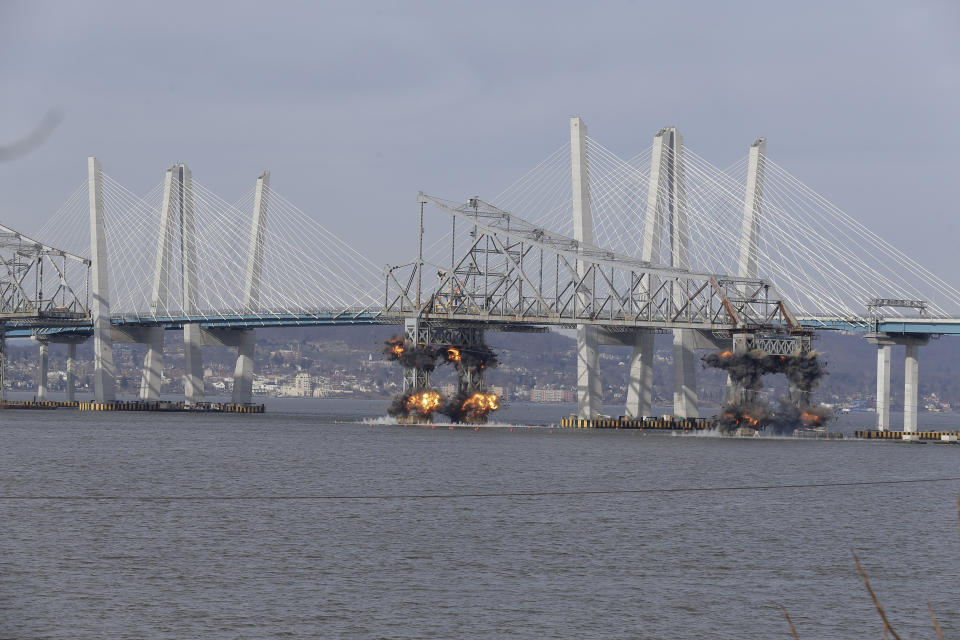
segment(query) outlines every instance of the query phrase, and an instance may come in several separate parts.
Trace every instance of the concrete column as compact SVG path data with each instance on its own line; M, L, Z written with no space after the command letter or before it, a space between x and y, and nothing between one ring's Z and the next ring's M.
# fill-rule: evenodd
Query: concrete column
M254 197L254 207L249 244L245 283L244 308L248 311L255 311L259 309L260 287L266 235L266 228L269 193L270 171L265 171L258 177Z
M260 293L266 235L270 172L265 170L258 178L254 196L254 208L250 236L245 280L244 309L246 313L254 313L260 309ZM256 338L254 328L243 332L238 346L234 377L233 400L234 404L249 404L252 400L253 370Z
M643 242L641 252L641 260L657 264L662 264L662 237L664 222L664 206L667 198L666 189L666 176L668 172L669 150L664 150L664 130L661 130L654 138L651 154L651 166L648 184L647 199L644 222ZM655 290L657 284L651 281L648 285L649 290Z
M172 165L165 173L161 211L158 229L151 302L151 310L154 315L163 317L171 315L169 307L170 267L174 243L175 220L183 220L183 200L182 165ZM146 330L146 342L147 348L144 360L139 395L140 400L149 402L159 400L161 392L164 363L164 327L151 327Z
M36 399L39 401L44 401L48 399L48 381L49 359L49 344L45 341L39 342L39 364L37 388Z
M235 367L232 400L234 404L248 404L252 402L253 369L255 346L256 341L254 331L250 330L241 332L240 341L237 348L237 357Z
M673 333L674 379L673 413L676 418L694 418L699 417L698 398L696 387L695 355L693 343L695 337L692 330L675 329Z
M918 420L917 416L918 406L918 359L919 343L914 341L908 341L905 346L906 351L905 362L904 411L904 432L916 432L918 428Z
M175 165L175 177L178 181L180 196L180 237L182 250L181 275L182 309L185 315L191 316L197 313L198 262L196 252L196 238L192 189L192 175L186 164ZM187 404L204 402L202 350L202 337L200 325L189 323L183 327L184 347L184 374L183 379L185 400Z
M654 138L651 154L651 167L648 185L641 252L641 260L661 265L662 261L663 228L665 222L665 209L668 198L667 176L670 170L669 166L670 154L661 129ZM654 333L639 328L634 335L634 345L631 358L627 391L626 415L632 417L650 416L652 412L653 353L654 341ZM652 277L646 284L646 290L650 295L659 288L660 281Z
M107 250L104 222L102 182L102 173L100 165L95 157L88 157L88 183L90 222L91 262L91 311L94 335L94 378L95 398L97 402L115 402L115 372L113 358L109 296Z
M76 378L76 358L77 344L72 342L67 344L66 369L66 402L72 402L75 400Z
M164 327L151 327L146 330L147 336L147 348L144 360L139 398L144 401L155 401L159 400L161 392L164 363L164 352L163 348L164 336Z
M158 235L151 303L151 309L155 315L168 315L170 264L174 240L174 220L179 217L180 203L179 167L175 165L165 172L164 187Z
M204 402L204 394L201 327L197 324L187 324L183 326L184 346L184 370L183 379L185 400L188 405Z
M570 121L574 239L589 246L594 244L590 198L587 144L587 127L580 117L573 117ZM599 370L599 356L598 339L595 327L582 325L577 328L577 365L578 369L577 382L578 418L589 419L602 412L602 387ZM579 277L583 277L587 268L583 262L577 261L577 272Z
M890 421L890 389L891 361L892 346L888 344L877 344L877 381L876 404L877 428L882 431L889 430L891 426Z
M654 334L649 331L636 331L634 335L634 344L630 365L626 406L626 416L633 418L638 418L652 415L653 368L652 363L654 352Z
M671 248L670 265L680 269L689 270L689 237L685 187L685 168L683 162L683 147L682 136L677 129L670 127L662 133L668 144L667 180L670 244ZM692 418L699 417L694 348L695 336L692 330L674 329L673 335L674 377L673 414L679 418ZM673 302L675 308L682 308L689 293L681 289L674 283Z
M745 194L738 266L738 276L745 278L758 278L757 248L759 239L759 226L761 214L764 172L765 138L758 138L751 146L749 151L746 190Z
M577 329L577 387L578 417L584 419L591 419L602 412L602 392L600 388L599 367L599 348L595 328L591 326L580 325Z
M682 136L677 129L671 127L666 130L665 134L667 138L670 152L669 156L667 181L670 198L669 203L669 225L671 250L670 265L680 269L689 269L689 237L685 190L685 168L683 162L683 147Z

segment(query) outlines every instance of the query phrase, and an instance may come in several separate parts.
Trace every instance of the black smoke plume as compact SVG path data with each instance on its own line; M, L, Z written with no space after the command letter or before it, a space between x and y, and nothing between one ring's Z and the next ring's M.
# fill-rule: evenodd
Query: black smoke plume
M425 346L408 346L401 336L394 336L385 342L382 351L389 361L399 361L404 368L418 368L430 372L436 368L436 361L440 354L438 350Z
M811 395L827 371L817 352L796 353L789 356L769 355L757 349L743 354L737 354L727 351L705 355L703 359L704 365L726 371L730 376L732 383L746 392L743 397L737 398L722 409L719 419L720 432L729 432L745 426L759 431L770 426L771 432L787 433L796 428L821 426L832 417L832 412L823 407L811 404ZM770 407L768 403L757 400L755 392L763 386L762 377L769 374L784 374L787 378L790 390L790 399L780 399L776 408Z

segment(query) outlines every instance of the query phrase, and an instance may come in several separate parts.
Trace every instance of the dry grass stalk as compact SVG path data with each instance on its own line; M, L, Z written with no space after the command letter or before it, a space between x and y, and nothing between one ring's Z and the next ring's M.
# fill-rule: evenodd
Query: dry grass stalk
M928 601L928 610L930 618L933 624L937 634L939 640L944 640L944 637L942 633L942 630L938 622L933 613L932 608Z
M800 640L796 630L794 625L785 607L781 606L782 611L790 628L794 640Z
M870 585L867 575L862 566L856 553L851 549L852 554L857 568L863 580L867 590L883 622L885 631L889 631L895 640L902 640L889 623L884 610Z

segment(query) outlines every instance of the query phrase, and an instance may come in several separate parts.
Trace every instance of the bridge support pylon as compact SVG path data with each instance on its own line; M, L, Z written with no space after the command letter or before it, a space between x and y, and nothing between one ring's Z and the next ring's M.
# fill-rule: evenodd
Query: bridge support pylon
M76 342L67 343L66 364L66 385L65 394L67 402L74 402L76 389L76 356L77 346Z
M116 398L115 387L115 374L110 316L107 249L105 229L101 165L95 157L88 157L88 186L90 221L91 265L91 310L94 338L94 388L95 400L101 403L114 402Z
M164 327L151 327L147 329L145 338L147 347L143 367L139 396L141 400L150 402L159 400L161 392L162 377L164 365Z
M919 355L919 341L910 340L905 345L905 375L904 398L904 433L912 433L918 431L918 399Z
M877 344L877 377L876 408L877 428L882 431L891 429L890 414L890 405L891 385L890 387L892 344Z
M254 360L256 339L254 330L245 330L240 337L237 347L237 355L235 367L232 400L235 405L248 404L252 402Z
M689 238L682 136L675 127L665 127L655 135L652 150L642 250L642 260L689 270ZM674 384L673 401L673 415L678 418L699 418L698 399L696 385L695 352L696 337L690 329L673 329ZM645 358L635 350L630 382L628 389L642 384L640 380L653 375L643 372L644 367L652 366L652 357ZM688 293L671 283L673 300L678 308L685 304ZM665 260L663 254L665 233L669 252ZM660 284L650 281L648 286L652 292ZM632 408L628 406L628 415Z
M45 340L35 338L33 339L39 343L39 363L37 380L36 395L37 401L46 401L48 398L48 383L49 361L49 343Z
M574 239L588 245L594 245L589 178L587 126L579 116L570 118L573 217L574 227ZM577 325L577 389L578 417L582 419L592 419L602 412L602 384L599 367L599 342L596 328L589 325ZM586 308L592 305L592 297L585 292L579 295L579 302L582 307ZM583 278L587 267L578 260L577 265L578 277Z
M630 363L625 413L627 417L634 418L648 417L652 415L653 367L654 345L654 333L650 331L638 330L633 333L634 341Z
M261 282L265 248L270 178L270 172L266 169L257 179L254 195L253 212L248 251L245 279L244 309L249 313L257 312L260 307ZM252 392L256 338L255 329L246 329L240 337L237 346L237 355L234 373L233 400L234 404L248 404L252 402Z
M891 353L893 345L903 345L905 350L904 408L903 429L904 433L915 433L918 428L919 347L928 343L929 336L879 333L871 333L866 335L867 340L878 347L876 412L878 430L884 431L891 429L890 414L890 385Z

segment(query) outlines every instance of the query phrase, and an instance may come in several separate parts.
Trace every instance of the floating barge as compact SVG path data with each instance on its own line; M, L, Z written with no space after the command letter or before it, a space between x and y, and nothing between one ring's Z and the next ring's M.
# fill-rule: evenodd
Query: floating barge
M221 413L265 413L265 405L241 405L226 403L200 403L187 405L183 402L165 401L144 402L140 401L121 401L105 403L74 401L39 401L33 400L27 401L9 400L0 404L0 409L43 410L49 410L63 408L77 409L81 411L143 411L166 412Z
M581 419L574 416L561 418L560 426L564 428L624 429L678 431L701 431L714 429L717 425L715 420L707 418L695 418L679 420L669 417L628 418L623 416L616 418Z
M178 412L203 413L265 413L265 405L240 405L224 403L197 403L188 405L183 402L165 401L144 402L140 401L119 401L106 403L90 402L80 402L78 407L79 411L102 411L106 412L125 411Z
M38 401L34 400L26 401L8 400L0 404L0 408L5 409L45 410L61 408L78 408L79 401Z
M936 431L925 431L909 432L885 430L859 430L854 432L855 438L868 439L877 439L899 441L937 442L956 443L960 440L960 433L956 432Z
M560 426L567 428L622 429L689 432L694 431L707 431L717 429L720 423L714 418L695 418L678 420L670 416L639 418L634 419L625 417L613 418L580 419L572 415L561 419ZM838 432L829 432L822 428L799 428L793 431L793 436L799 438L836 440L843 439L843 434ZM758 431L750 427L743 426L722 435L730 437L755 437L759 435Z

